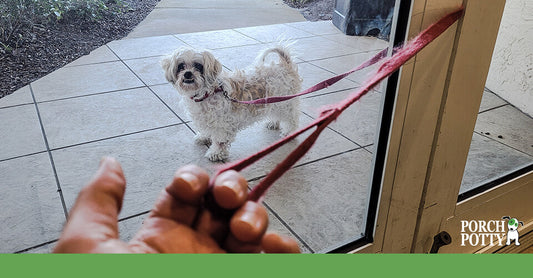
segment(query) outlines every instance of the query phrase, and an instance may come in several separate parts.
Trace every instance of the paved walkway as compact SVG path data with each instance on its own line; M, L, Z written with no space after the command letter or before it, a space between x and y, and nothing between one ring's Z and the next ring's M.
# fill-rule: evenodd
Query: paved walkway
M0 100L0 117L2 124L0 139L0 252L49 252L57 240L68 211L80 189L96 170L99 159L105 155L115 156L122 163L128 184L119 226L122 238L128 240L139 227L159 192L170 180L174 171L181 165L192 163L200 165L212 172L215 165L203 157L207 147L194 145L194 127L179 103L177 93L165 80L159 62L162 56L183 45L210 49L227 69L241 68L250 64L259 51L280 38L295 40L294 49L305 87L349 69L386 47L387 43L373 38L344 36L329 21L315 22L290 22L286 23L200 32L180 33L114 41ZM360 235L364 226L366 200L371 172L375 132L379 119L382 93L377 89L352 107L324 132L313 149L270 190L265 201L268 206L272 229L297 237L304 252L317 252ZM465 189L500 173L531 162L533 155L528 139L531 134L526 127L532 125L532 120L490 92L485 92L465 176ZM362 82L369 73L369 69L301 100L301 124L305 125L317 116L317 108L341 100ZM279 139L278 133L257 125L240 133L230 151L232 161L244 157ZM252 186L285 156L294 144L283 148L243 173ZM509 121L502 125L493 124L502 117Z
M126 38L131 38L155 36L217 30L273 24L293 22L306 21L304 17L295 9L290 8L280 0L192 0L162 0L155 8Z

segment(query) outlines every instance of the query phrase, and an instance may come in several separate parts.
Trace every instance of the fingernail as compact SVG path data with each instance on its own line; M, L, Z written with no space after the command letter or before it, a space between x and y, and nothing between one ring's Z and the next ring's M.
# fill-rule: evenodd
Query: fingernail
M171 194L175 197L187 202L195 202L199 199L199 195L201 195L200 189L200 185L197 177L192 174L184 172L186 173L181 173L175 177L173 187L172 185L172 190Z
M240 206L244 203L247 196L244 188L236 181L228 180L219 185L216 185L213 189L213 194L218 205L226 209L232 209L236 208Z
M263 234L266 230L268 225L268 216L265 209L260 206L259 204L249 201L239 210L235 214L232 218L230 224L230 228L234 236L238 239L244 242L252 242L259 239Z
M181 175L180 173L180 178L189 186L192 191L194 191L198 190L200 185L199 184L197 177L195 175L188 173L182 173Z

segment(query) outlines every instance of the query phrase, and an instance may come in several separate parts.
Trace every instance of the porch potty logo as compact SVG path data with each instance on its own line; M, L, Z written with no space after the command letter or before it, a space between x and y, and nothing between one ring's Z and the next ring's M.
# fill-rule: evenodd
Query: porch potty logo
M499 246L504 246L503 241L506 235L507 239L505 245L510 245L513 241L516 245L520 245L519 240L519 235L517 229L519 224L524 225L524 223L508 216L504 216L501 220L491 220L487 221L481 220L469 220L471 221L463 220L461 222L461 246L468 244L472 246L486 246L488 245L493 246L497 240ZM507 232L505 229L505 223L507 219Z

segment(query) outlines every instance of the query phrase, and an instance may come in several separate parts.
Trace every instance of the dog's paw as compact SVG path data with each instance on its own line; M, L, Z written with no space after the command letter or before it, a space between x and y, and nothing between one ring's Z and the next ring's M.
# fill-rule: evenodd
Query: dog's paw
M203 136L199 135L196 135L194 138L196 144L201 145L205 145L210 146L211 144L211 139L208 137Z
M229 154L227 151L223 150L212 150L210 149L206 152L205 157L208 158L210 161L215 162L222 162L228 159L229 158Z
M266 124L266 128L270 130L277 130L281 127L280 126L279 122L275 121L268 121Z

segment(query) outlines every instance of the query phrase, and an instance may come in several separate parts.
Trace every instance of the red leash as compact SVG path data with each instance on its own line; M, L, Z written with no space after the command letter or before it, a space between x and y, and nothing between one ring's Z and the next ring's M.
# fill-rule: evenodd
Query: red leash
M374 76L367 80L364 86L356 92L352 94L346 99L322 111L320 116L307 126L282 139L268 147L244 159L231 163L226 164L221 166L213 178L212 181L221 173L228 170L240 171L265 156L309 129L316 126L316 130L310 135L278 165L250 192L248 199L255 202L259 201L271 185L297 162L312 146L322 131L346 109L367 93L381 81L397 70L406 62L414 56L455 22L463 15L464 10L461 6L461 8L445 16L437 22L430 26L401 48L396 50L396 54L386 59L377 71ZM330 84L329 79L318 84L299 94L290 97L295 97L313 89L321 84ZM348 72L330 79L339 80L352 72ZM267 100L254 100L253 102ZM379 55L375 55L370 61Z
M343 79L347 76L355 72L365 68L374 64L380 61L387 56L388 48L385 48L373 57L368 60L357 67L351 70L339 75L330 78L326 80L322 81L307 89L297 94L286 96L277 96L269 97L247 101L238 100L230 98L231 101L244 104L253 104L253 105L274 103L289 100L293 98L308 94L328 87Z

